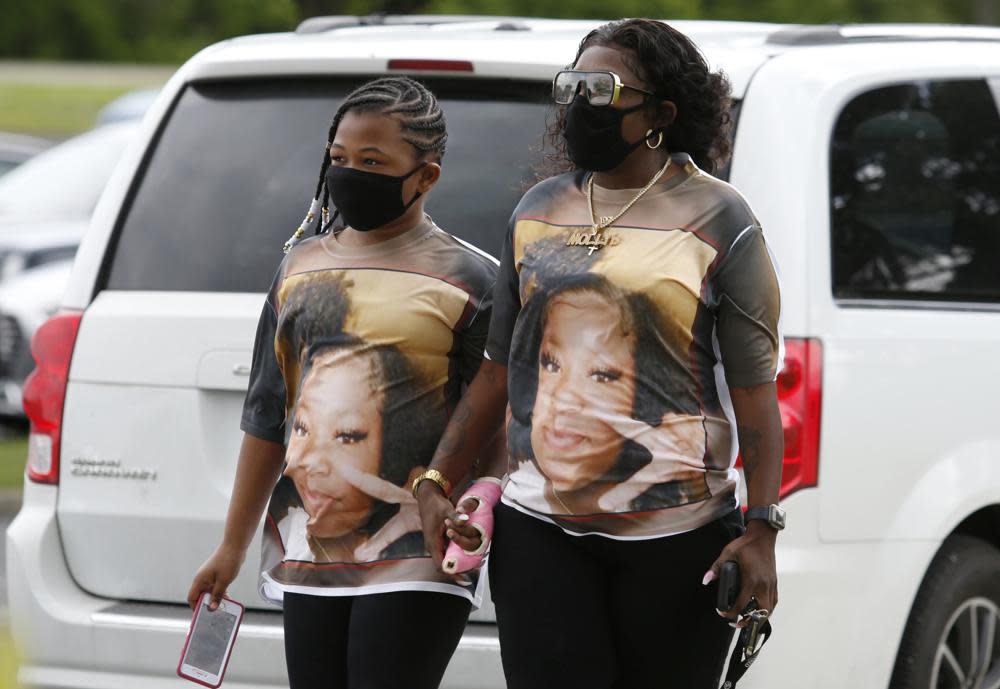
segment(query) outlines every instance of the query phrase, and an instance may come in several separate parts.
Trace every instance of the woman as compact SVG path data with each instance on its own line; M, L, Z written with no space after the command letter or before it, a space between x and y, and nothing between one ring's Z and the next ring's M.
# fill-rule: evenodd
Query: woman
M188 596L192 605L207 590L216 602L236 576L267 503L260 585L264 598L282 604L290 687L437 687L480 592L474 571L459 580L442 572L423 547L418 513L409 485L425 468L463 385L471 381L480 364L490 317L496 262L436 227L423 210L426 196L439 180L447 136L444 116L434 96L422 84L395 76L371 82L350 93L333 119L310 212L288 245L259 321L252 371L241 424L245 432L223 542L195 576ZM333 230L303 240L304 229L318 215ZM329 198L337 211L329 222L325 206Z
M777 277L759 224L738 191L709 175L728 155L729 87L722 74L712 73L691 40L661 22L629 19L604 25L584 38L572 68L555 77L553 96L562 108L553 132L567 170L531 188L514 212L503 251L485 362L448 426L431 466L451 478L459 478L502 419L509 399L510 473L497 509L490 572L508 688L716 687L732 632L730 622L752 602L769 612L777 602L773 526L755 519L744 529L737 497L736 453L742 451L751 508L777 502L782 452L782 432L774 382L782 361ZM443 532L463 546L474 540L434 484L421 483L418 494L429 551L438 557ZM732 610L716 612L710 582L727 559L740 563L743 586ZM593 499L553 506L538 472L571 489L598 482ZM588 392L560 390L553 378L587 362ZM611 462L630 442L646 450L629 463ZM701 491L675 490L695 474L702 478ZM555 416L536 400L545 396L562 407ZM524 448L529 448L539 472L525 471Z

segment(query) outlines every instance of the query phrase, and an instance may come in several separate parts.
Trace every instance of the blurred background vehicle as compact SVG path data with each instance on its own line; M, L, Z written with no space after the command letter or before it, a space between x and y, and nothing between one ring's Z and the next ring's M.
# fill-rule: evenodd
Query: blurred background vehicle
M102 108L96 118L95 126L99 126L124 121L141 119L158 94L160 89L156 88L149 88L130 92L116 99Z
M0 177L52 145L51 141L42 138L7 132L0 132Z
M45 224L53 220L76 220L86 224L114 167L137 128L136 121L125 121L99 127L52 147L0 178L0 235L29 232L43 229Z

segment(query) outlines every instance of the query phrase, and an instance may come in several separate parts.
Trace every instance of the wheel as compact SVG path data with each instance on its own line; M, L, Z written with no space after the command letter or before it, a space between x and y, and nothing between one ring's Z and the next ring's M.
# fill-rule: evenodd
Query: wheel
M957 533L948 538L937 553L919 590L902 639L891 682L891 689L1000 689L1000 550L980 539Z

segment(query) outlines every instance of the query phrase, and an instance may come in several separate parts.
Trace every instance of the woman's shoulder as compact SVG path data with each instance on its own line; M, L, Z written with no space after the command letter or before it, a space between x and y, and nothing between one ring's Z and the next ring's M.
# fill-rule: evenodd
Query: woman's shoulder
M557 203L564 203L570 196L577 195L582 197L583 180L587 172L580 170L567 172L544 179L535 184L525 192L514 212L514 219L523 217L543 215L551 207Z
M702 214L706 221L701 230L705 236L711 236L719 247L728 247L749 228L760 228L760 224L747 199L735 186L706 172L698 170L687 186L691 192L704 195L705 199L696 205L700 207L712 206L714 211Z

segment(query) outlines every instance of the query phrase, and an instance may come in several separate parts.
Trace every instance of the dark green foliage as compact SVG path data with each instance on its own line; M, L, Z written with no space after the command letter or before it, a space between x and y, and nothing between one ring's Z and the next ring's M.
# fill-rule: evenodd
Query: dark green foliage
M0 57L178 63L206 45L235 35L292 30L302 18L325 14L408 13L412 12L598 18L612 19L627 16L647 16L666 19L729 19L801 23L848 22L927 22L994 23L1000 20L1000 0L800 0L617 0L613 3L606 0L0 0Z

